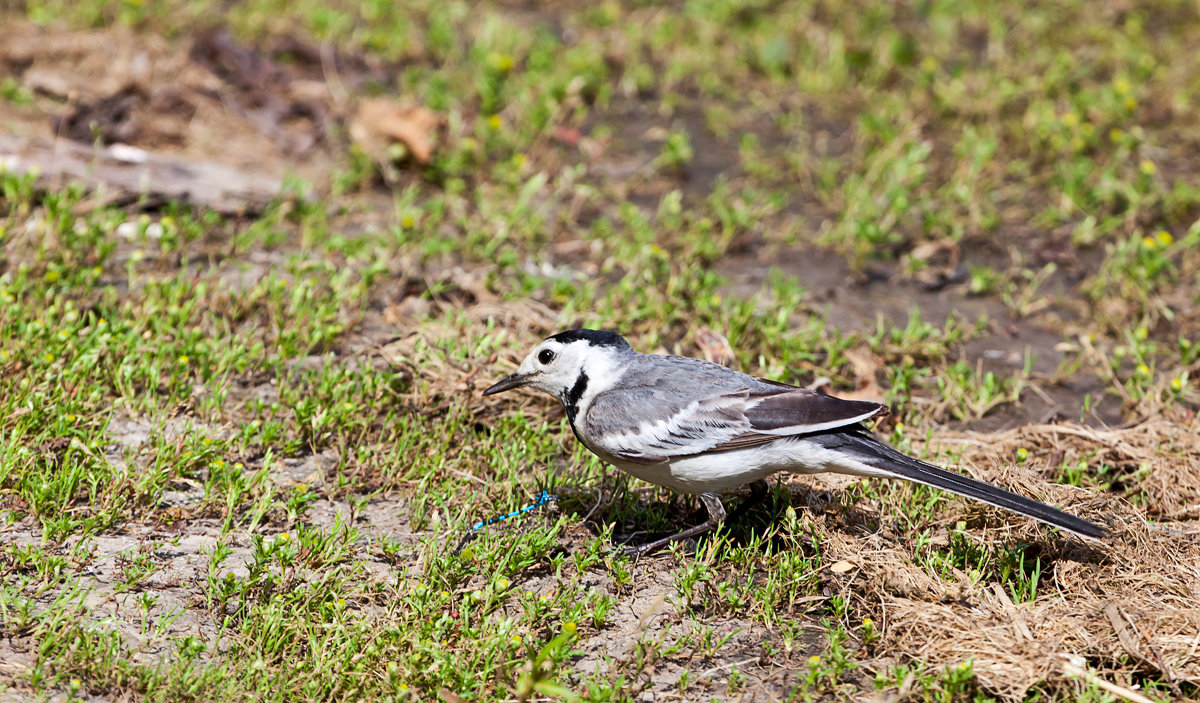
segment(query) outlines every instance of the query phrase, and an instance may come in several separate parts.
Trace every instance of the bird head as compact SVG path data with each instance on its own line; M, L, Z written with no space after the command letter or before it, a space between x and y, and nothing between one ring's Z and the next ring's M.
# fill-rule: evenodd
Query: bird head
M558 398L568 405L572 405L571 396L581 394L590 380L613 374L616 358L621 355L632 353L632 347L616 332L582 329L574 329L558 333L542 341L527 355L516 372L483 391L486 396L526 385Z

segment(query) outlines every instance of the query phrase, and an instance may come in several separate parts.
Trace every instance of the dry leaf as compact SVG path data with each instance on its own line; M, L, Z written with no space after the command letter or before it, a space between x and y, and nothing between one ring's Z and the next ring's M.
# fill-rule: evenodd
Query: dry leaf
M696 341L703 353L706 360L715 363L727 366L734 358L734 353L730 344L725 336L708 328L702 328L696 332Z
M831 572L839 574L847 572L856 568L856 565L848 561L839 561L830 567Z
M557 125L554 131L554 138L561 143L568 146L574 146L578 144L582 136L581 131L575 127L570 127L562 125Z
M404 106L386 98L373 98L361 101L350 125L350 134L355 143L371 154L377 157L385 152L390 143L397 142L404 144L419 163L430 163L434 149L434 137L441 118L436 113L424 107Z
M865 382L874 380L877 372L881 365L877 359L867 346L845 350L844 354L852 368L860 387Z
M845 355L850 364L854 374L857 388L853 391L836 393L837 396L848 400L857 400L884 403L884 393L876 381L877 373L881 366L877 357L866 347L845 350Z

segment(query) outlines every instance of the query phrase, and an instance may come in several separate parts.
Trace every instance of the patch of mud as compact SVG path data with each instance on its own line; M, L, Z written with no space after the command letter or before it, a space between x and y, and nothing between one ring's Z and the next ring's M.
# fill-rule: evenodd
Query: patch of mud
M593 132L602 125L612 135L595 144L591 157L590 172L612 188L618 200L627 200L649 210L656 208L660 197L679 187L689 199L702 199L711 192L718 179L733 180L744 175L734 137L722 139L709 129L702 111L694 106L680 107L668 116L657 112L651 103L634 100L619 101L609 110L592 118L584 131ZM659 159L671 134L683 134L691 149L691 158L677 165L664 165Z
M939 325L954 314L971 323L984 317L990 321L984 332L961 345L956 356L974 366L1006 375L1021 371L1029 358L1039 389L1023 394L1020 404L1008 404L970 425L977 429L998 429L1031 422L1044 422L1056 419L1080 419L1086 401L1090 409L1086 420L1102 425L1119 425L1123 420L1120 400L1105 394L1106 383L1097 377L1081 373L1059 379L1058 368L1068 358L1060 346L1063 342L1063 320L1077 319L1077 310L1050 302L1039 315L1017 319L996 297L969 295L963 285L938 286L936 290L900 275L893 266L879 264L865 275L855 274L842 256L812 246L805 251L762 252L723 260L720 272L729 279L727 295L751 299L760 294L771 268L796 279L808 290L813 302L810 308L795 311L795 316L821 315L842 332L873 335L881 324L893 328L904 328L915 309L924 321Z

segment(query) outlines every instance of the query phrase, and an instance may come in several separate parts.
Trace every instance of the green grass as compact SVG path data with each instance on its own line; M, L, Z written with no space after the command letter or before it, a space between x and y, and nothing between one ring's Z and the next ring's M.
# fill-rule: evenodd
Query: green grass
M935 583L998 586L1018 605L1058 597L1054 552L959 524L962 503L925 487L862 483L830 493L774 491L771 506L664 560L635 563L612 552L614 535L669 530L696 517L696 504L621 477L581 449L549 400L485 404L477 396L542 334L577 325L621 329L640 349L699 355L696 332L707 327L728 337L736 368L798 385L831 378L836 393L864 384L854 359L867 354L898 423L880 428L902 449L919 453L938 424L985 421L1029 401L1037 388L1086 375L1124 418L1196 407L1200 352L1200 180L1194 167L1194 75L1183 60L1200 46L1190 3L1104 15L1088 4L688 2L673 11L631 1L518 9L459 2L115 2L29 2L5 16L55 27L126 27L184 42L198 21L219 14L246 45L269 47L292 35L388 66L357 91L409 97L445 117L432 164L380 165L332 130L333 170L312 184L292 176L285 194L256 217L228 217L171 203L150 211L95 203L77 186L36 187L34 178L0 173L0 632L24 653L9 685L20 694L199 700L435 699L443 688L469 700L553 697L627 701L667 685L691 700L758 690L757 666L782 672L774 696L809 701L904 690L910 700L993 700L968 661L946 668L901 657L885 666L887 633L859 583L830 576L835 538L882 539ZM913 307L906 319L842 317L846 295L875 303L941 269L969 263L962 291L987 305L985 314ZM1105 461L1077 457L1040 468L1045 479L1146 498ZM560 495L558 509L514 519L451 554L467 523L524 506L544 486ZM1048 700L1106 700L1094 685L1053 679L1030 694ZM61 108L9 77L0 86L3 110ZM819 250L846 260L834 297L824 289L808 253ZM994 368L968 349L980 343L1021 351L1021 365ZM1031 349L1009 327L1052 331L1066 350ZM1061 354L1059 375L1035 371L1037 354ZM1144 694L1166 699L1168 683L1144 676ZM743 271L753 270L754 291L734 287Z

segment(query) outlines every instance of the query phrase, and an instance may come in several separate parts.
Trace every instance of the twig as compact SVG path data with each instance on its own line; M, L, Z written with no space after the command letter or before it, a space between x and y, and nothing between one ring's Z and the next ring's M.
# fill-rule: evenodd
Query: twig
M1116 603L1110 601L1105 607L1103 611L1113 628L1120 643L1130 656L1142 663L1149 666L1155 665L1146 656L1142 654L1130 630L1126 625L1127 618Z
M474 481L481 484L486 485L487 483L484 479L458 469L449 469L449 472L455 474L471 481Z
M319 54L322 71L326 79L326 84L333 99L338 109L342 111L349 100L349 94L336 67L336 56L331 42L323 41L319 48Z
M1012 611L1009 615L1010 622L1019 640L1032 641L1035 639L1026 622L1023 609L1018 609L1002 586L997 583L993 585L993 590L1001 604Z
M597 499L595 504L582 519L581 522L587 522L591 517L599 508L603 501L603 483L597 488L598 492Z
M1178 694L1178 688L1173 673L1165 661L1149 636L1132 618L1127 612L1121 611L1118 607L1118 612L1122 615L1124 619L1139 635L1145 643L1153 656L1159 670L1166 678L1169 685L1174 692Z
M729 668L738 667L758 661L760 657L752 657L741 661L728 663L708 670L699 675L698 680L702 681L716 673Z
M1084 679L1109 692L1123 699L1137 703L1156 703L1150 699L1136 692L1109 682L1093 672L1082 668L1068 661L1064 661L1062 665L1063 671L1068 675Z

